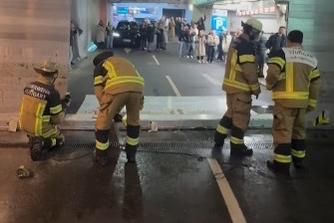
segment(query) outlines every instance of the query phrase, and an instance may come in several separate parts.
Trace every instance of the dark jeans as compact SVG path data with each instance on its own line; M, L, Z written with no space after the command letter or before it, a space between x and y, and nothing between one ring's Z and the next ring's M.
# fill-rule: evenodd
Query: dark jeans
M217 50L219 51L217 59L219 60L223 60L224 53L222 49Z
M212 63L213 59L214 59L215 51L214 46L208 46L208 62L211 63Z

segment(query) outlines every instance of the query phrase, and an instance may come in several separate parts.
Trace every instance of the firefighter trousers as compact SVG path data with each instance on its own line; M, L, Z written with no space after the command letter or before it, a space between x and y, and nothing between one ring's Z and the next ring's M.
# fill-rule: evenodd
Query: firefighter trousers
M120 112L125 105L127 113L127 136L126 151L135 153L139 143L139 113L141 108L142 94L138 92L127 92L113 95L106 93L103 94L101 100L100 112L99 113L96 122L96 152L104 155L109 147L109 131L111 127L113 118L116 114Z
M231 131L231 148L238 148L244 144L243 137L249 123L251 106L252 101L250 93L238 93L234 94L227 94L226 96L227 106L227 110L224 115L217 127L215 134L215 141L216 145L221 146L224 144L224 140L227 136L230 129Z
M305 124L306 108L288 108L276 103L274 107L273 115L274 115L273 123L273 127L272 131L275 148L274 153L274 162L283 165L289 165L292 161L296 162L304 160L306 148L305 137L306 139L305 130Z
M57 126L48 123L48 124L43 126L43 131L41 136L35 136L34 134L28 133L27 134L29 141L31 147L34 140L36 137L43 141L43 149L51 149L55 147L61 146L63 145L65 141L65 137L64 136L60 131L60 130Z

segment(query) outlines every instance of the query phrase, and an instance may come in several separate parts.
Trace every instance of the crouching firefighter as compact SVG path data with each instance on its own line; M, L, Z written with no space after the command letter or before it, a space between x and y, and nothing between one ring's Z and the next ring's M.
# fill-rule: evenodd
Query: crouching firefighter
M100 110L96 122L96 145L95 162L99 165L104 166L108 164L109 133L113 119L121 110L125 105L127 114L127 137L125 149L128 162L135 162L135 157L138 145L139 145L139 134L140 130L139 121L139 113L143 106L144 79L137 71L133 65L126 59L118 56L113 56L113 52L107 51L96 56L93 61L95 66L94 77L94 83L95 93L100 105Z
M260 93L260 88L258 80L256 59L255 54L255 45L251 42L257 39L262 29L262 23L256 19L250 18L246 23L242 23L244 31L231 45L227 57L226 70L223 85L223 89L226 93L227 110L217 127L214 138L215 142L214 150L219 150L223 147L225 138L228 136L229 130L231 134L230 143L231 150L230 151L231 155L244 156L251 156L254 152L244 144L244 135L249 123L252 100L251 96L255 95L257 98Z
M303 33L298 30L293 30L288 35L288 42L287 47L280 50L271 52L269 56L268 67L268 74L266 78L267 88L272 91L272 98L275 103L273 113L273 140L275 148L274 151L273 161L267 161L268 168L273 171L289 175L290 164L293 162L295 168L300 169L304 167L303 163L306 153L305 117L307 112L315 109L320 89L320 73L318 67L316 58L312 56L309 52L304 51L302 46L303 38Z
M57 126L64 119L64 109L70 104L70 96L66 95L64 99L61 101L59 92L55 89L54 84L58 76L58 70L55 63L46 62L45 63L34 67L34 69L38 74L37 80L31 83L24 88L24 95L21 103L19 115L19 128L25 131L28 134L31 159L35 161L42 159L44 154L50 149L64 145L64 135L62 134Z

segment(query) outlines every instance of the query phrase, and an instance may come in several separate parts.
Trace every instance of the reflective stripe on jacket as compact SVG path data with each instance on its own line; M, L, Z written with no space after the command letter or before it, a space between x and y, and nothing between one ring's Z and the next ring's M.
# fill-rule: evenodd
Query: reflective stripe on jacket
M251 93L258 94L260 90L256 71L257 69L254 45L249 41L243 38L239 38L232 43L228 53L225 75L223 85L223 89L228 93L243 93L247 92Z
M94 80L94 86L103 85L104 91L113 94L128 92L136 92L143 93L144 89L144 81L143 77L139 74L135 68L126 58L116 57L111 57L106 60L102 63L95 69Z
M320 73L317 67L317 60L309 53L300 48L283 48L282 50L276 51L271 53L268 63L269 66L267 80L267 87L273 91L272 98L277 102L287 107L296 108L316 107L318 97L320 88ZM276 66L280 69L272 69L271 66Z
M27 86L24 90L24 95L20 106L19 117L19 128L27 132L28 134L36 136L41 136L45 138L52 137L57 134L57 130L55 126L54 120L58 119L58 116L62 116L63 112L59 94L53 87L38 82L34 82Z

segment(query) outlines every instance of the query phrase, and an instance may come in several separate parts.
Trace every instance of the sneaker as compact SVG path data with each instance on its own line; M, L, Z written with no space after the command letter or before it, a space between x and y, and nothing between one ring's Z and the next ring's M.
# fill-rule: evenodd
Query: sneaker
M188 55L185 57L188 59L191 57Z
M42 159L43 155L43 148L44 144L43 140L41 140L37 138L32 138L30 144L30 155L32 160L34 161L38 161Z
M191 56L189 57L192 59L195 57Z
M197 60L199 61L197 62L201 64L203 62L201 60Z

